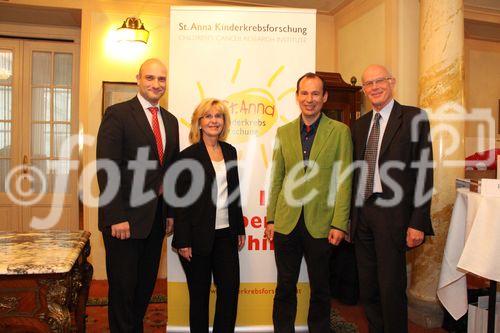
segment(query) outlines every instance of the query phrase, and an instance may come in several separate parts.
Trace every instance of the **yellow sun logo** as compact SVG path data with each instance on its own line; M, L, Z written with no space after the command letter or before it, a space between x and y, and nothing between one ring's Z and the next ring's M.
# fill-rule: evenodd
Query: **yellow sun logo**
M269 77L265 88L256 87L240 90L231 94L224 99L229 109L231 120L231 129L228 141L232 143L245 143L249 141L253 138L260 137L269 131L277 123L278 118L285 122L289 121L283 116L279 116L279 111L276 101L280 101L287 96L295 92L295 88L291 87L282 92L275 98L273 94L269 91L277 78L286 66L281 66ZM236 64L231 79L231 84L236 84L241 64L241 59L237 59ZM266 168L268 164L265 144L260 144L261 153ZM206 97L204 90L200 82L196 82L201 101ZM190 126L188 121L182 118L181 123L188 127Z

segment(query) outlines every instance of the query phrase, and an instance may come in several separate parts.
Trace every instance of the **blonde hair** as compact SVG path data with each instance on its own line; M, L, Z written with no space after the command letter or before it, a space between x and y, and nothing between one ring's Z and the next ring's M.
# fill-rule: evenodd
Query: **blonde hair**
M200 124L201 118L205 116L212 108L215 108L217 112L222 113L224 121L223 128L220 134L218 139L221 141L225 141L229 133L230 123L230 119L228 107L226 105L223 101L213 98L208 98L203 100L202 100L195 110L192 116L191 121L191 126L189 134L189 141L192 143L198 143L201 139L201 133Z

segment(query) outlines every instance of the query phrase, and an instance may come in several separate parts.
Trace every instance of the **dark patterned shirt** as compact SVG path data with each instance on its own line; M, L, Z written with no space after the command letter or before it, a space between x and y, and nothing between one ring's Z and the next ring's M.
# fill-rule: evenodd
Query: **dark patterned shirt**
M303 160L308 162L310 153L320 120L321 120L321 115L312 125L307 125L303 122L302 117L300 119L301 131L300 131L302 147Z

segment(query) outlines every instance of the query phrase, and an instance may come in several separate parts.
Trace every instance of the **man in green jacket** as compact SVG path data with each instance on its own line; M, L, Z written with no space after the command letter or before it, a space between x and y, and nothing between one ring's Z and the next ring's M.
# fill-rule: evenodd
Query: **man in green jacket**
M351 190L351 174L348 170L352 161L352 143L349 128L342 123L331 119L321 113L322 107L328 97L323 80L315 73L307 73L297 81L296 99L302 113L297 119L278 129L273 157L269 200L267 208L267 223L265 235L269 240L274 240L275 250L275 258L278 276L273 308L274 332L287 333L295 332L294 326L297 303L297 284L302 256L307 264L311 293L308 317L309 333L322 333L329 332L330 295L329 286L329 260L332 249L331 245L338 245L343 239L348 230Z

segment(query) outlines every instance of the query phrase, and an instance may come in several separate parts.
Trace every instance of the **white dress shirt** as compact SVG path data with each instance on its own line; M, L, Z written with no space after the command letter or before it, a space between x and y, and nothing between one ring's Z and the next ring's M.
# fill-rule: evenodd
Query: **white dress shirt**
M152 120L153 122L152 116L153 118L151 111L147 108L152 107L157 107L158 109L157 115L158 117L159 124L162 141L163 149L165 152L166 142L165 137L166 139L165 129L160 110L160 106L159 104L155 105L153 105L148 101L139 93L138 92L137 96L141 105L142 106L144 111L152 130L153 130L153 125Z
M224 159L220 161L211 161L214 168L216 174L217 188L218 191L217 196L216 214L215 225L215 229L221 229L229 227L229 220L227 204L228 194L227 173Z
M386 127L394 104L393 98L388 104L379 111L380 117L379 122L380 128L379 137L377 151L376 161L374 173L374 180L373 193L382 193L382 186L380 177L379 166L379 157L381 145ZM377 111L373 110L372 117L367 138L367 143L374 121L375 115Z

